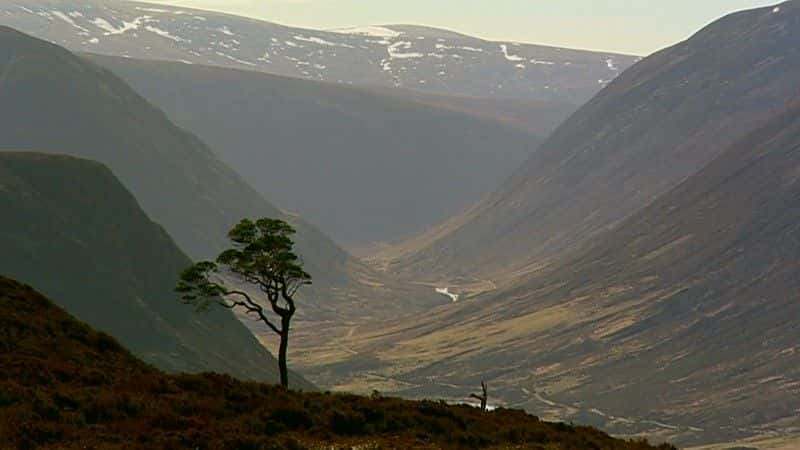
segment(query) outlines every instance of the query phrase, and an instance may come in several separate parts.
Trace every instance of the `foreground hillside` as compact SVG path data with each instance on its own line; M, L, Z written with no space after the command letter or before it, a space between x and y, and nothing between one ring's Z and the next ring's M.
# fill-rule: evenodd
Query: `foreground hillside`
M178 272L192 264L162 228L147 217L135 200L107 168L97 163L65 156L0 152L0 273L36 286L73 315L116 338L143 360L167 371L193 372L216 371L247 379L273 382L278 379L275 360L228 310L217 309L200 315L182 304L173 290ZM296 387L312 388L310 384L296 376Z
M4 0L0 5L0 24L8 25L78 51L146 59L164 60L229 67L337 83L389 87L402 87L452 95L468 95L565 101L580 105L634 62L633 56L530 45L511 42L493 42L444 30L424 27L394 25L335 31L308 30L237 16L180 7L114 0Z
M457 108L481 110L482 105L461 104L429 105L457 101L434 96L399 93L395 96L349 87L245 71L186 64L93 56L89 59L113 71L151 102L165 111L174 122L199 136L225 161L266 197L315 224L338 242L349 246L402 239L456 213L492 190L521 165L545 138L505 124L452 110ZM549 125L564 119L568 113L549 103L537 107L545 134Z
M449 406L436 402L412 402L374 396L367 398L343 395L290 393L273 386L244 383L222 375L168 376L138 361L107 335L98 333L75 320L30 288L0 276L0 447L29 448L142 448L269 449L319 447L339 443L348 445L369 444L381 449L506 447L541 449L652 449L648 444L619 441L591 428L545 423L516 410L501 410L485 414L470 406ZM658 448L665 450L673 448L665 445Z

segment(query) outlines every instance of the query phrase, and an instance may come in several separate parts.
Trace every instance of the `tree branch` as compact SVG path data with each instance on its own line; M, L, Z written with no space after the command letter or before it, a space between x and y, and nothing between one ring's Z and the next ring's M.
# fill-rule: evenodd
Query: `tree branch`
M287 304L289 306L288 311L291 315L296 311L296 307L293 298L293 294L294 293L290 294L287 289L287 284L284 282L281 287L281 294L284 300ZM293 291L296 292L297 288Z
M258 303L254 302L248 294L242 291L230 290L225 293L226 296L237 295L244 298L244 301L234 301L233 305L223 305L231 309L240 306L244 307L249 313L256 313L261 321L267 325L274 332L279 335L282 334L280 329L274 325L264 313L263 308Z

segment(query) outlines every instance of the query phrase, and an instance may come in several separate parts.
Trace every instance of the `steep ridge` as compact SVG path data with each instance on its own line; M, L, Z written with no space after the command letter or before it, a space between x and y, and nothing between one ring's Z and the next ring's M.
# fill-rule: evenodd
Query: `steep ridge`
M217 309L199 315L181 303L173 291L177 274L191 263L159 225L152 222L109 170L97 163L70 157L27 153L0 152L0 210L3 216L0 227L0 273L36 286L74 315L117 338L144 360L167 371L218 371L249 379L274 382L278 380L276 361L229 311ZM306 380L295 376L297 387L312 387Z
M800 3L793 1L778 6L735 13L708 26L688 40L657 53L626 71L567 121L554 134L503 187L473 207L422 236L380 256L393 270L404 269L416 278L439 273L454 281L459 275L502 283L539 269L564 252L592 240L702 168L725 148L781 109L797 91L796 81L800 75L800 26Z
M508 42L493 42L434 28L396 25L364 27L333 31L299 29L243 17L179 7L113 0L7 0L0 4L0 24L7 25L77 51L145 59L166 60L260 71L293 77L348 84L401 87L451 95L534 99L582 104L636 60L633 56L557 48Z
M355 297L366 300L356 310L362 310L382 294L371 287L382 281L316 229L297 217L286 215L267 202L236 173L218 159L206 145L193 135L179 128L116 76L58 47L7 28L0 28L0 148L57 152L98 161L108 166L137 199L149 216L162 225L184 251L192 258L208 258L224 247L228 229L241 218L263 216L287 218L298 228L298 247L308 271L314 276L315 285L309 296L308 313L315 309L328 311L335 305L346 309L347 303L335 300ZM413 296L414 301L424 302L423 297ZM367 286L363 281L376 279Z
M344 342L362 358L371 358L377 374L390 375L413 387L405 395L420 395L433 391L464 395L477 378L489 380L498 396L531 412L595 424L618 433L641 432L665 436L684 445L790 433L798 424L796 412L800 406L800 354L798 350L796 313L800 283L800 102L732 146L700 172L587 247L508 290L486 298L443 308L413 323L384 324Z
M102 162L108 165L137 197L149 215L163 224L181 246L193 257L207 257L222 247L226 229L238 215L258 213L278 215L279 211L264 201L231 170L222 164L202 142L172 124L162 112L149 104L110 72L90 64L60 48L8 28L0 28L0 86L1 142L4 148L42 150L51 149Z
M254 187L279 205L291 209L349 248L405 238L460 211L492 190L521 165L544 138L510 126L456 111L427 104L417 98L430 96L431 103L449 100L420 93L410 101L404 91L394 96L350 87L222 68L91 55L91 60L113 71L178 124L197 135ZM539 111L545 122L552 123L567 117L548 102ZM461 104L461 108L480 110L481 105Z

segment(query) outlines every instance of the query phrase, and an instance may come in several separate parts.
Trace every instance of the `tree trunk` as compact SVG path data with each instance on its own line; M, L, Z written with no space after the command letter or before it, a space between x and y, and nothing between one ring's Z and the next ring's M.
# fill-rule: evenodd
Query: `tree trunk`
M482 391L482 395L476 394L470 394L470 398L478 399L480 402L481 411L486 412L488 408L488 388L486 383L483 380L481 383Z
M291 316L284 316L282 319L282 325L280 339L279 355L278 355L281 386L285 388L289 387L288 373L287 356Z

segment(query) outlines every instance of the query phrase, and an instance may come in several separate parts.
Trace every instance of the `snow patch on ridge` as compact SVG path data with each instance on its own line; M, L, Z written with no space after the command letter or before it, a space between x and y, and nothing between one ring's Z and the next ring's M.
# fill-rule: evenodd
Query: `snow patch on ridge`
M192 41L176 36L169 33L168 31L160 29L150 25L146 25L145 29L157 35L171 40L177 42L184 42L188 43Z
M524 61L524 58L518 55L513 55L509 53L508 49L508 45L504 44L500 44L500 48L506 60L513 62L519 62Z
M325 46L335 47L354 48L353 46L347 44L331 42L315 36L307 37L303 35L298 35L293 37L295 38L293 39L304 42L312 43Z
M182 15L186 14L186 12L182 10L174 10L158 8L146 7L135 7L135 9L141 11L145 12L160 13L164 14L165 13L169 14Z
M411 42L404 41L400 41L393 44L388 47L387 50L391 58L394 59L420 58L424 56L422 53L414 52L406 53L402 53L401 49L409 50L412 46Z
M384 27L374 26L366 26L362 27L356 27L332 30L330 31L343 34L351 34L382 38L396 38L402 35L402 33Z
M72 13L66 14L61 11L54 10L50 12L53 14L53 15L67 23L73 27L85 33L89 33L89 30L77 24L73 19Z
M149 22L152 18L151 16L136 17L133 22L122 21L122 26L118 28L113 25L105 19L101 18L96 18L91 21L93 24L105 32L105 35L114 35L123 34L128 31L139 29L143 23Z
M216 29L216 31L218 31L228 36L234 36L234 34L227 26L223 26L221 27Z
M240 64L248 66L257 66L257 64L248 61L242 60L227 54L217 51L216 50L215 54L221 57L223 57L229 60L237 63Z

